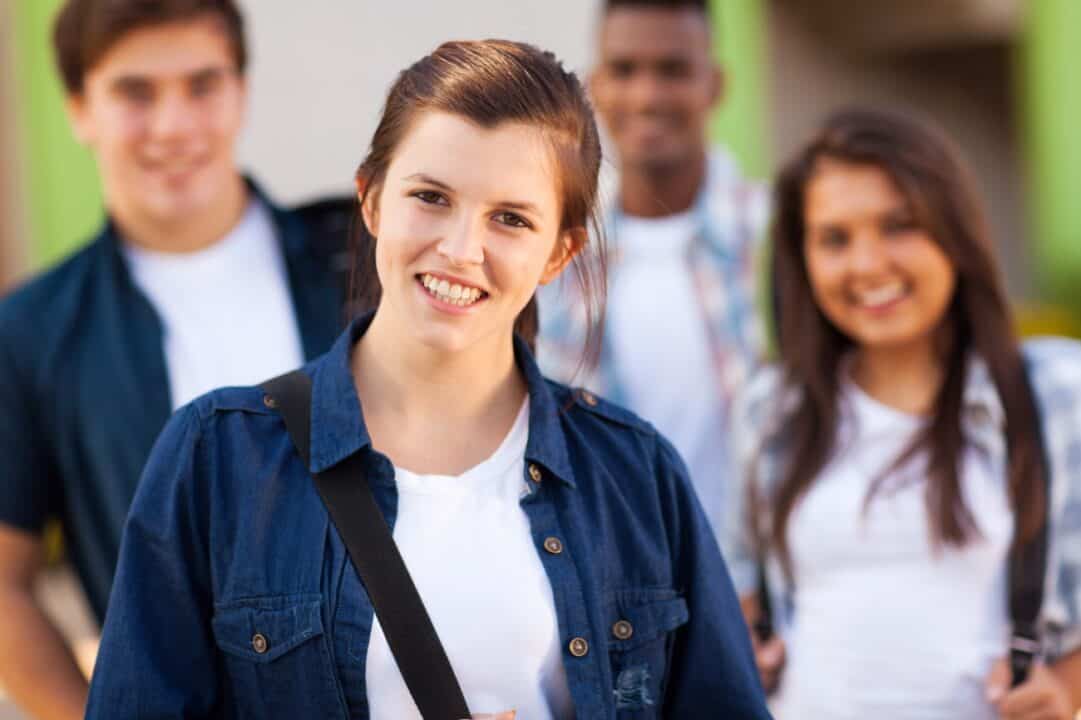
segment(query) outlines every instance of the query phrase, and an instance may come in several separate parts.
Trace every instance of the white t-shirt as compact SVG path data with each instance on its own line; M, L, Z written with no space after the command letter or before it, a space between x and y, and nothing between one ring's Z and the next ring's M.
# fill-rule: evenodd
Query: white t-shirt
M395 467L399 499L393 536L446 651L472 713L491 713L514 709L521 720L569 720L574 714L562 661L557 618L551 586L535 548L527 516L519 504L525 488L524 457L528 434L528 398L507 437L491 457L459 476L420 475ZM373 627L365 667L368 700L372 720L403 720L420 718L376 617Z
M863 515L863 503L871 483L891 466L922 424L920 419L881 404L847 381L843 396L839 449L794 512L788 532L794 567L795 613L793 624L784 630L789 655L775 712L778 720L830 720L880 718L895 720L990 720L997 716L985 699L985 683L994 660L1006 655L1009 629L1006 602L1007 556L1013 533L1013 515L1008 502L1005 467L990 467L987 456L969 448L960 465L963 496L983 536L962 548L932 546L924 497L926 455L890 474Z
M627 392L626 405L668 437L688 466L694 488L716 531L721 529L724 488L718 480L718 469L729 465L724 441L726 409L719 396L704 315L687 261L688 251L698 229L698 219L693 211L658 218L621 216L615 229L618 233L620 258L617 272L613 272L608 297L608 333L619 380Z
M268 207L253 198L240 222L219 242L193 253L163 253L125 244L125 253L133 280L159 314L163 328L163 344L173 409L219 386L250 385L299 367L304 359L302 344L290 295L284 261Z

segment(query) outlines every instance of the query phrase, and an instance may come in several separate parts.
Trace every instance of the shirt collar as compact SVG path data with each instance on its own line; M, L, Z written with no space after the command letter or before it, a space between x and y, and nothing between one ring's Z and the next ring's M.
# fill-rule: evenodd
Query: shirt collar
M293 254L303 250L304 242L303 237L296 233L284 232L283 226L293 222L288 211L284 210L275 204L256 181L247 175L242 177L250 194L249 202L261 202L270 213L276 227L283 239L286 252ZM98 235L98 240L110 249L118 258L123 254L122 247L123 240L115 221L111 215L106 213L104 225Z
M373 311L355 319L327 353L312 366L311 473L319 473L372 444L364 421L361 404L355 388L350 361L353 347L368 328L374 315ZM560 417L562 412L548 383L543 377L526 343L515 335L514 344L516 362L526 382L529 396L529 434L525 454L529 461L538 463L571 487L575 486Z
M724 147L714 147L709 151L705 179L692 208L697 220L699 234L707 244L722 252L735 252L744 241L740 227L746 221L748 214L764 218L767 212L767 199L763 186L742 180L734 157ZM603 215L607 231L607 241L618 254L619 234L616 229L622 215L619 204L618 177L614 174L608 174L602 179L605 189L601 197L610 198Z

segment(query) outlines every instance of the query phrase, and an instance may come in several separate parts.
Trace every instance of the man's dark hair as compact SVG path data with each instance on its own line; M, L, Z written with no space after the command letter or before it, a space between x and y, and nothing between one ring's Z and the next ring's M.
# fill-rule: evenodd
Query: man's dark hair
M605 12L619 8L651 8L680 9L687 8L696 9L708 15L710 11L710 0L605 0L604 8Z
M243 72L248 61L243 29L243 18L234 0L67 0L57 16L53 30L53 41L56 60L65 88L70 95L82 92L86 73L126 34L137 29L207 16L217 16L231 45L237 70Z

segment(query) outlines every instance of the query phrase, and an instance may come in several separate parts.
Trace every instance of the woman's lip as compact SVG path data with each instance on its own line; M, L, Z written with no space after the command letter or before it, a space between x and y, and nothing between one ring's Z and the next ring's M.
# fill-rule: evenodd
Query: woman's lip
M487 300L487 294L483 295L477 300L467 306L454 305L446 302L433 295L424 286L420 276L415 278L415 283L418 290L431 305L437 309L443 312L454 315L464 315L470 313L479 305ZM443 280L443 276L436 276Z
M886 302L875 305L867 305L856 301L856 305L859 310L873 314L881 314L887 312L909 298L912 293L906 292Z
M416 275L417 280L421 281L424 276L428 275L440 280L445 280L452 285L457 284L463 287L474 288L479 290L487 295L487 292L484 287L471 281L441 272L429 271L424 271Z

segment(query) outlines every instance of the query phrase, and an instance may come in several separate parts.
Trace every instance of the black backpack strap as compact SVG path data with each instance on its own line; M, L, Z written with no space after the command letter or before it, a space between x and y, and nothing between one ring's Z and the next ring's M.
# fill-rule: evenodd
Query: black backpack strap
M1051 460L1047 447L1042 420L1037 406L1037 431L1041 440L1041 449L1044 461L1043 466L1044 522L1035 536L1025 543L1015 542L1010 550L1008 576L1008 610L1012 628L1010 643L1010 663L1013 687L1023 683L1028 676L1031 666L1040 655L1042 650L1039 616L1043 602L1049 539L1050 509L1052 505Z
M406 685L425 720L460 720L471 717L462 691L443 647L368 483L362 454L356 453L345 460L313 476L316 487L346 547L354 567L365 586ZM304 372L296 371L261 384L268 397L267 405L278 409L301 457L307 466L310 456L311 380Z

